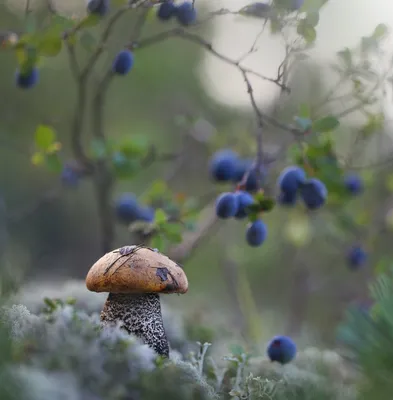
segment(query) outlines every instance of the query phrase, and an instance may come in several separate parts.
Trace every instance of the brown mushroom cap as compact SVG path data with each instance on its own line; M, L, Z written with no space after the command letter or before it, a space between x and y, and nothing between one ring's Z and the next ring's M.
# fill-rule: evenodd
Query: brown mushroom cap
M107 253L94 264L89 271L86 278L86 286L88 290L96 292L127 293L186 293L188 289L188 280L181 266L176 263L163 254L157 251L147 247L137 246L126 246Z

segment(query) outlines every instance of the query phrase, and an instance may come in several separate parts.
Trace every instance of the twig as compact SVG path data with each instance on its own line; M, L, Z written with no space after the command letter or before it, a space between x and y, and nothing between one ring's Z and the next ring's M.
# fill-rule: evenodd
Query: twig
M215 208L214 204L209 204L205 209L201 211L200 215L202 216L201 221L198 225L198 230L184 234L183 241L182 243L171 248L168 253L170 257L180 262L186 258L188 258L196 247L199 245L202 240L207 240L209 236L214 233L214 228L218 228L218 220L215 213Z
M249 68L242 66L238 60L234 60L222 54L215 50L211 43L210 43L198 35L188 32L181 28L174 28L174 29L156 34L137 42L135 41L130 43L128 47L135 50L145 48L171 38L177 37L194 43L200 45L225 63L235 66L241 71L251 75L253 75L263 80L271 82L277 85L286 91L290 93L290 88L284 85L276 78L275 79L267 77Z
M257 152L255 172L257 177L258 184L261 180L261 169L263 165L263 133L264 123L263 116L257 105L253 92L253 89L246 72L242 71L242 74L247 88L247 92L249 95L252 108L256 116L258 126L258 130L256 136L257 148Z

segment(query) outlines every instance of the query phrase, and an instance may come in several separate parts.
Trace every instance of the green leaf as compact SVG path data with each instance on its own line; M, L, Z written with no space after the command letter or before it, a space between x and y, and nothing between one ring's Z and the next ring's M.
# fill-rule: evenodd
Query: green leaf
M53 153L55 154L50 154L46 155L45 161L46 165L50 171L56 173L60 173L62 170L62 163L58 155L59 154Z
M33 165L38 166L43 164L45 160L45 155L41 152L37 152L32 155L31 161Z
M146 196L147 200L153 200L158 199L167 195L169 190L165 181L161 180L157 180L152 183L152 184Z
M314 28L318 25L319 21L319 15L318 11L310 11L312 12L308 12L305 19L307 25Z
M36 130L35 133L35 143L37 148L44 151L48 150L48 148L52 145L56 138L56 135L54 131L50 126L44 125L39 125Z
M311 117L311 111L309 105L305 103L301 103L299 107L298 117L308 119Z
M122 141L119 145L119 150L123 153L128 157L143 156L147 153L149 147L149 143L147 139L145 137L141 136L133 136L132 139L126 139Z
M80 39L80 43L84 49L88 51L92 51L94 49L96 44L96 40L94 36L90 33L85 31L85 32L82 33Z
M76 19L68 18L57 14L52 16L51 17L51 25L49 29L52 31L55 30L62 32L68 29L70 29L74 27L77 23Z
M313 122L312 126L312 130L315 132L323 133L335 130L339 125L340 124L338 120L333 116L329 116L322 118Z
M374 31L372 35L373 38L376 39L380 39L385 36L388 32L388 27L384 24L380 23L382 24L377 25L377 26Z
M156 236L155 234L151 240L150 246L153 248L157 248L160 252L165 252L165 239L162 235L157 233Z
M274 18L272 17L270 20L270 33L273 35L278 33L281 32L282 28L282 25L278 18Z
M52 57L57 55L61 52L62 48L62 41L60 36L56 35L46 35L40 42L37 48L39 53L45 56Z
M305 41L309 44L313 43L315 40L317 36L316 31L314 27L308 24L306 19L301 19L303 20L300 20L297 26L297 33L304 38Z
M264 212L268 212L272 210L273 209L275 205L275 201L273 199L269 198L266 198L259 202L260 208L260 210Z
M367 122L361 127L360 132L363 138L367 138L376 133L382 130L384 125L384 116L381 112L381 114L373 114L369 115Z
M165 236L170 242L175 243L180 243L182 240L182 225L177 223L166 223L162 225L161 226L161 231L164 232Z
M94 14L90 14L82 20L79 25L80 28L89 27L93 27L98 25L101 20L101 17L98 15Z
M156 225L160 225L166 223L167 221L167 215L163 209L157 209L155 215L155 221L154 221Z

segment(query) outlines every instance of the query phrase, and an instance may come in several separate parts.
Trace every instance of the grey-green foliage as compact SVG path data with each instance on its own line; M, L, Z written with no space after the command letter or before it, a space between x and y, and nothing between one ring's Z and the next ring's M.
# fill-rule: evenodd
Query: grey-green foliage
M218 366L209 356L206 361L204 371L208 381L224 398L243 399L296 400L357 400L357 384L360 378L335 351L321 351L312 347L299 353L293 363L283 366L277 363L273 363L264 357L254 357L244 354L233 355L225 358L227 364ZM190 358L196 367L200 367L207 344L203 344L199 356Z
M83 280L68 280L61 283L39 284L35 282L29 285L22 286L14 296L10 298L8 303L11 305L17 303L26 304L31 312L36 314L41 312L43 307L43 297L52 298L69 299L73 298L76 309L83 309L87 314L100 313L108 295L107 293L96 293L88 291ZM180 315L174 311L165 304L165 298L161 302L163 318L166 332L172 348L183 353L188 352L190 346L185 337L185 331L184 322Z
M19 380L24 391L23 400L36 400L57 399L61 400L136 399L162 399L160 398L206 400L212 398L214 394L212 390L191 364L175 359L157 365L156 354L149 348L141 343L133 336L129 335L119 327L101 328L98 314L89 315L67 304L57 307L49 313L39 315L31 314L23 305L15 305L2 311L2 319L10 328L13 339L13 359L6 371Z
M364 383L362 392L365 398L390 398L393 391L393 382L391 378L393 373L393 269L379 276L376 281L371 287L371 294L374 301L374 305L369 311L359 308L352 308L348 311L345 322L340 326L338 331L340 339L345 343L351 352L351 356L355 362L359 365L366 379Z
M357 393L356 389L357 377L345 363L343 359L334 351L323 351L313 348L309 348L299 354L293 363L288 365L282 366L276 363L272 363L265 359L259 359L251 360L251 370L245 380L244 391L251 394L248 398L253 399L265 399L284 400L288 399L295 400L355 400Z
M101 327L98 313L89 314L70 304L47 300L45 312L33 314L23 305L13 305L3 308L0 319L11 335L12 341L6 364L0 370L11 378L2 379L1 389L6 381L9 386L15 380L19 381L17 387L24 392L19 398L26 400L108 400L161 399L166 397L174 400L245 399L296 400L355 400L355 385L358 380L336 352L309 349L299 354L293 363L285 366L270 362L265 358L257 358L241 353L214 360L208 353L210 343L199 344L199 351L191 353L186 357L180 353L172 350L171 360L161 361L152 350L118 327ZM1 397L2 400L12 400L19 397Z

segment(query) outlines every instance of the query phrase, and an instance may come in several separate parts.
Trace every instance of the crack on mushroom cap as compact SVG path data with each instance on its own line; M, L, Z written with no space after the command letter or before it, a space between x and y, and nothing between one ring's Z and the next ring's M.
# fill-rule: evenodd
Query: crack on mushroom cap
M99 292L104 291L118 293L185 293L188 288L187 278L182 267L164 254L155 249L141 245L128 245L112 251L106 254L94 264L90 270L86 279L86 283L89 290ZM151 272L148 270L156 270Z
M117 262L120 258L125 257L130 256L138 251L138 250L143 249L147 249L153 251L153 252L161 254L157 248L152 248L147 246L141 245L130 245L128 246L124 246L118 249L113 251L113 253L119 253L120 257L118 258L111 264L107 267L104 273L105 276ZM129 257L127 257L123 263L119 265L117 269L118 269L126 263L129 259ZM183 266L175 262L175 263L179 268L183 269ZM174 277L170 274L172 278Z

